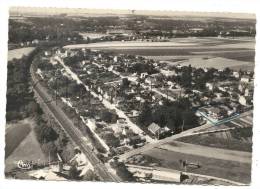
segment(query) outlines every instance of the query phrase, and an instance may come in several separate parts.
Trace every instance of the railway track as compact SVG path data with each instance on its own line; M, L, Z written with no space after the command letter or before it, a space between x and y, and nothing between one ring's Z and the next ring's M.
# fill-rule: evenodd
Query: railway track
M50 100L52 99L41 85L35 74L33 68L33 64L30 68L30 72L32 79L33 82L37 84L34 85L34 90L38 95L44 103L51 114L54 118L66 132L73 141L74 143L80 147L82 151L87 157L97 173L101 179L103 181L120 182L121 180L120 178L115 175L111 174L106 167L97 157L93 152L92 149L85 143L87 142L82 139L83 136L79 130L74 126L74 124L61 109L60 107L56 105L54 101Z

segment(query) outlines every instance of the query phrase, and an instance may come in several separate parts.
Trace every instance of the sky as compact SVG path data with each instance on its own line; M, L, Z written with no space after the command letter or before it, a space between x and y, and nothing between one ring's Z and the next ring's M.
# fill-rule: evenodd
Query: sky
M120 14L132 14L132 10L128 9L95 9L73 8L49 8L37 7L39 8L33 7L12 7L8 10L10 10L10 15L22 14L43 15L53 15L58 14L65 13L69 15L91 16L95 15ZM251 19L255 19L255 14L243 13L239 13L217 12L200 12L168 11L155 11L149 10L151 11L143 10L135 10L134 14L137 15L144 15L165 16L170 16L168 17L176 16L180 17L182 16L203 17L219 17L236 18Z

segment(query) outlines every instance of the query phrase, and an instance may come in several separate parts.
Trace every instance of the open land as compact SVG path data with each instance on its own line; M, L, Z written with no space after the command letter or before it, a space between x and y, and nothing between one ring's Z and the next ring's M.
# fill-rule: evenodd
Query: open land
M144 42L140 41L120 42L105 42L85 44L69 45L64 47L71 49L84 48L88 48L105 51L116 54L128 54L144 56L153 59L164 61L172 65L180 64L184 66L190 65L197 68L201 67L206 68L213 67L217 69L223 69L227 67L236 70L242 69L243 70L248 70L252 71L254 68L254 58L255 54L254 47L255 43L253 39L250 38L242 39L202 38L177 38L167 42Z
M246 183L250 183L250 179L251 167L250 163L243 163L235 161L229 161L220 159L210 158L201 155L201 156L197 155L181 153L181 152L172 151L156 148L143 153L155 159L158 161L160 161L161 167L174 169L177 170L182 170L180 165L179 160L185 160L191 163L198 163L202 166L200 168L188 167L186 172L190 172L203 175L207 175L222 178L228 179L239 182Z
M18 59L22 58L22 57L30 54L35 48L33 47L25 47L27 48L22 48L10 50L8 52L8 61L10 61L14 59Z
M43 162L47 161L47 157L45 156L41 150L40 145L37 140L34 132L32 129L32 122L27 121L26 119L25 123L21 123L21 121L15 124L13 124L7 128L6 139L6 147L5 149L6 153L5 158L6 156L5 163L5 171L9 172L8 171L16 167L16 163L20 160L37 161Z

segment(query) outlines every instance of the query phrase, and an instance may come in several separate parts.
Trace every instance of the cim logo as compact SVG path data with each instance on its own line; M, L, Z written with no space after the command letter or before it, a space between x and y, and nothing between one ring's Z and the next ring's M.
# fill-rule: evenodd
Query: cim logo
M17 166L18 168L27 170L32 168L32 162L20 160L17 162Z

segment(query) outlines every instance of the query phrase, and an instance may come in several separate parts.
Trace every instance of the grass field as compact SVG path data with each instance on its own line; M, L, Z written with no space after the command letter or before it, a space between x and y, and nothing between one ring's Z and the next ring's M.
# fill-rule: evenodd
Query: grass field
M35 48L36 47L25 47L27 48L22 48L10 50L8 52L8 61L10 61L16 58L16 59L20 59L21 58L25 55L29 55Z
M5 149L5 158L7 158L16 148L30 132L31 130L31 128L29 124L25 123L19 123L17 124L12 126L12 128L8 128L8 132L6 133L5 144L6 144Z
M43 153L33 131L31 131L17 147L10 156L9 155L7 159L5 159L5 172L9 172L11 170L16 167L16 163L20 160L25 160L37 162L39 161L40 163L49 161L48 160L48 159Z
M223 132L213 133L200 135L186 136L188 137L179 138L178 141L206 146L220 148L234 150L244 151L248 152L252 152L252 128L236 128L238 129Z
M106 42L87 44L81 44L65 46L65 48L87 48L100 50L110 52L116 54L127 54L145 56L157 60L161 60L168 61L169 64L175 64L177 60L183 59L183 61L179 61L184 65L189 65L190 63L192 67L213 67L218 69L222 69L229 67L235 70L243 69L244 70L254 70L255 46L255 39L251 38L245 38L247 39L239 38L235 39L215 38L174 38L169 42L142 42L138 41L122 42L119 41L115 42Z
M5 171L7 172L9 171L16 166L17 161L21 160L36 161L36 163L39 159L41 163L47 161L47 159L41 150L40 144L39 144L37 140L34 132L32 128L34 123L30 119L26 119L14 124L8 124L8 126L6 129L6 137L5 158Z
M231 180L244 183L249 185L251 178L251 164L247 163L242 163L233 161L229 161L211 158L204 157L202 156L198 156L171 151L155 148L143 153L148 156L156 159L156 161L160 161L161 167L177 170L183 171L180 165L179 160L185 160L190 163L198 163L202 166L200 168L192 167L187 167L187 172L191 172L197 174L208 175Z

